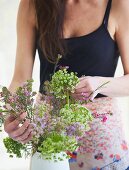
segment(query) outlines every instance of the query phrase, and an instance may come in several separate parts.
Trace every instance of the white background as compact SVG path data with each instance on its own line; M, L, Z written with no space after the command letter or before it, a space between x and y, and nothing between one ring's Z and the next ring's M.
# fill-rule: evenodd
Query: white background
M15 62L16 42L16 19L19 1L20 0L0 0L0 84L8 87L11 81L13 75L13 71ZM3 133L0 133L0 170L28 170L29 168L29 159L25 160L26 159L9 159L5 149L2 143L2 139L7 134ZM128 140L129 138L129 98L122 98L118 100L123 110L123 117L125 128L125 132ZM34 86L34 90L38 90L39 82L39 63L38 56L36 56L35 64L33 73L33 77L35 81ZM120 60L119 64L117 69L116 76L120 76L124 73L123 72Z
M0 0L0 85L3 85L8 87L11 81L13 75L13 71L15 62L16 44L16 20L18 7L20 0ZM7 135L4 133L0 133L0 170L28 170L29 168L29 164L30 160L28 158L27 160L23 159L9 159L5 149L2 142L2 138L3 138ZM38 90L39 82L39 63L38 56L36 56L35 64L33 73L33 77L35 81L34 84L34 90Z

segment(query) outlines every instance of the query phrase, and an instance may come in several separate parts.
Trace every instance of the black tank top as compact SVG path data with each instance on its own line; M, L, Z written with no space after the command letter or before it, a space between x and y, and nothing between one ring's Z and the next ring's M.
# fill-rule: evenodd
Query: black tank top
M78 72L78 77L81 77L82 75L91 76L113 77L114 77L115 71L117 66L119 55L117 44L111 37L109 33L107 28L108 24L108 20L110 12L112 0L109 0L105 13L103 21L99 28L89 34L77 37L68 38L64 38L64 40L67 46L69 52L66 55L64 59L64 57L59 60L59 65L64 66L69 66L68 72L69 71ZM54 64L51 63L46 60L42 51L40 48L38 43L37 42L37 46L40 62L40 84L39 91L40 93L44 93L43 88L43 84L45 80L50 80L50 74L52 74L54 69ZM104 95L99 94L95 97L103 97Z

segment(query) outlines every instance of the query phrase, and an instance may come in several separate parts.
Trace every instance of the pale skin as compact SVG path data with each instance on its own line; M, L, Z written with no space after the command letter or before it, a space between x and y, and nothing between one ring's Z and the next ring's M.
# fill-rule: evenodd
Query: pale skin
M108 25L108 30L111 36L117 43L120 51L122 63L123 64L124 76L116 78L112 77L94 77L88 76L80 79L80 83L76 87L76 91L72 94L74 98L81 99L82 97L82 91L87 96L95 90L100 85L105 82L110 81L104 88L102 88L93 95L91 96L91 100L96 96L98 92L102 94L106 95L110 97L125 96L129 96L129 0L113 0ZM29 0L21 0L19 7L17 21L17 41L16 60L14 74L9 89L11 92L15 92L15 89L28 79L32 78L32 74L34 61L35 51L36 51L35 44L35 35L37 26L33 7L30 5L29 7ZM66 12L64 24L64 36L65 38L78 36L85 35L97 29L101 25L108 0L67 0ZM19 120L12 117L8 117L4 125L4 130L8 133L10 137L22 143L27 143L32 137L32 127L27 119L21 127L19 125ZM23 113L19 116L21 120L25 119L27 113Z

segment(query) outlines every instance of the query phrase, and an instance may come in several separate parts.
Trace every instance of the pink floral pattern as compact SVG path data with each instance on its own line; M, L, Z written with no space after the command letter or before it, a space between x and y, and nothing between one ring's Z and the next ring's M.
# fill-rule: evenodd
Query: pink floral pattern
M94 118L93 122L90 123L90 129L87 133L86 131L85 134L80 140L79 138L79 144L81 145L78 150L73 154L75 155L71 155L71 159L69 161L71 170L125 170L129 165L129 155L128 144L126 143L124 134L122 126L121 116L121 112L118 105L117 101L115 98L103 97L104 98L100 98L94 99L93 103L90 103L85 106L92 111Z

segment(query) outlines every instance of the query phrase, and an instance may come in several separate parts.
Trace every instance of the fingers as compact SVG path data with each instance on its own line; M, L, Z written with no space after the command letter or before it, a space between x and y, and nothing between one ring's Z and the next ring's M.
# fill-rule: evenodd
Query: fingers
M82 82L81 81L79 85L78 83L78 87L77 85L74 91L74 94L86 93L84 92L88 93L91 92L91 89L89 85L86 81L87 80L84 81L83 79Z
M32 125L29 125L29 126L22 135L15 137L15 140L22 142L28 139L28 137L32 131Z
M24 140L20 142L23 144L26 144L27 143L31 140L33 136L33 132L30 132L29 136Z
M6 120L4 124L4 129L8 134L10 137L16 141L18 141L22 143L26 143L32 138L32 134L33 126L31 125L29 120L25 120L26 117L27 113L25 112L26 113L22 113L21 116L20 114L18 118L16 118L13 116L9 116ZM24 122L21 127L20 125L19 127L20 124L24 119L25 121Z
M88 97L86 98L88 98L92 92L93 92L91 87L87 84L87 86L83 87L78 89L77 87L74 92L75 93L71 93L72 96L79 99L82 98Z
M18 127L22 120L24 120L27 114L25 111L24 113L23 113L17 118L12 118L12 116L9 116L6 120L4 124L4 128L5 132L9 133L16 129Z
M75 90L76 90L80 88L84 88L86 85L86 81L87 80L83 79L76 85Z
M10 134L10 137L15 138L23 134L28 127L30 122L29 120L26 120L21 127L18 127L14 132L13 130Z
M100 78L91 76L84 76L78 79L80 80L79 82L76 86L74 90L74 91L75 92L70 94L76 99L83 100L89 100L87 99L93 100L98 93L100 93L100 88L98 91L98 88L100 85L102 81Z
M9 115L5 121L5 123L9 124L10 123L16 119L13 115L10 115L10 117Z
M88 80L89 77L90 79L90 76L84 76L80 78L79 77L79 82L76 86L75 90L78 89L85 87L88 83L89 85Z
M81 100L86 100L90 99L90 98L92 94L93 92L94 94L94 91L91 85L89 80L89 76L85 77L80 78L81 81L79 83L76 87L74 93L71 95L75 98ZM93 95L92 97L94 97Z
M82 87L84 88L75 89L74 94L78 94L85 93L86 94L87 93L91 93L93 91L91 89L87 87Z
M76 94L72 94L72 98L73 97L78 100L88 100L89 99L90 93L87 93L83 94L80 93Z

